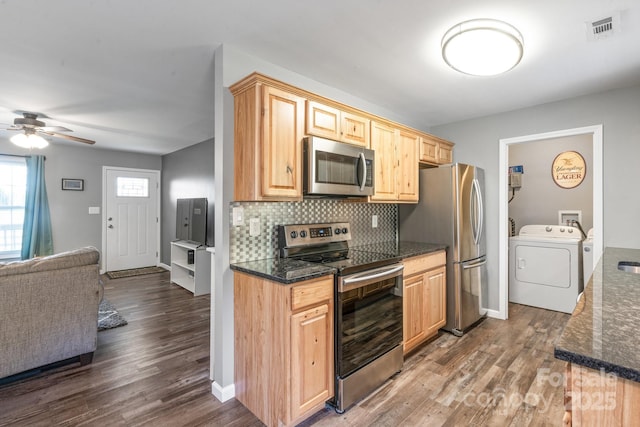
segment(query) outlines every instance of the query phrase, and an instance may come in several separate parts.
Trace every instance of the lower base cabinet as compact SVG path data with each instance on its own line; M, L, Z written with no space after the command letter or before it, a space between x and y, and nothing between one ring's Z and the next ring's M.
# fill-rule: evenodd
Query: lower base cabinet
M333 275L287 285L235 271L234 276L235 384L236 398L268 426L290 426L298 423L324 407L326 401L334 396L334 340Z
M613 426L636 427L640 426L640 382L620 378L613 374L607 373L579 365L568 363L565 373L565 412L562 426Z
M403 343L403 350L406 354L427 340L436 335L439 329L446 324L446 255L444 250L432 254L422 255L406 259L403 263L405 267L403 275L403 328L404 332Z

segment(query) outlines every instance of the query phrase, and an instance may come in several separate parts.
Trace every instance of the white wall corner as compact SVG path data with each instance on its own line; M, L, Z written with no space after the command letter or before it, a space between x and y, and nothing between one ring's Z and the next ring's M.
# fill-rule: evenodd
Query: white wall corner
M235 397L235 386L233 383L228 385L222 388L215 380L212 384L212 393L219 401L223 403Z
M489 309L488 311L487 309L487 317L492 318L494 318L502 320L506 320L507 318L506 313L503 312L499 310L493 310Z

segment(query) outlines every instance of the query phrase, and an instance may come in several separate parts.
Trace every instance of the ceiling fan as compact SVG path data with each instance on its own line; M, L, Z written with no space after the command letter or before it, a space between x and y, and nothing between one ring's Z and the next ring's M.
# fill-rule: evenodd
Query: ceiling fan
M20 111L15 112L23 115L23 118L14 118L14 124L5 129L11 131L22 131L22 132L10 138L13 143L25 148L44 148L49 144L40 134L71 140L77 142L94 145L95 141L66 134L60 132L72 132L72 130L61 126L46 126L45 122L38 120L38 116L47 117L46 115L39 113Z

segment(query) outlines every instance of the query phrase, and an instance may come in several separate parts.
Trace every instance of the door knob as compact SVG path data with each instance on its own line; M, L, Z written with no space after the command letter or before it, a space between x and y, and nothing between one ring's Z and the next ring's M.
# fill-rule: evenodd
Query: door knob
M108 221L112 221L112 217L110 217L109 216Z
M113 229L114 228L112 224L108 225L108 228Z

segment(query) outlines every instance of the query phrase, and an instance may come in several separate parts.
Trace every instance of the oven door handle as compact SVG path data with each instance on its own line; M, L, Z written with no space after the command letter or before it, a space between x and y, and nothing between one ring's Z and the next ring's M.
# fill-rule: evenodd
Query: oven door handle
M362 282L370 282L377 279L382 279L382 280L393 277L398 276L400 272L405 268L401 263L400 265L387 266L378 268L361 273L355 274L341 278L339 292L343 292L352 289Z

